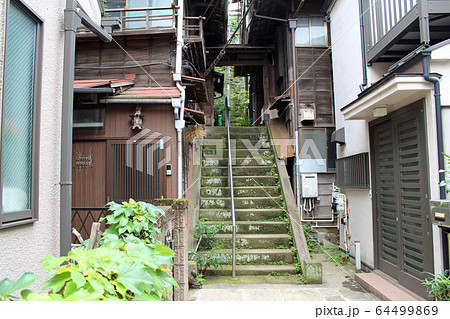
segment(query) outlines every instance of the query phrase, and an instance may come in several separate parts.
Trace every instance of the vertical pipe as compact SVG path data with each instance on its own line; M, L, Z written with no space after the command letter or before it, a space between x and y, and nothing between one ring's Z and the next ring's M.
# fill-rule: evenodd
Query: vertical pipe
M355 265L356 271L362 270L361 269L361 256L360 245L360 241L355 241Z
M180 90L181 94L181 106L179 110L179 119L175 121L175 128L177 131L177 165L178 179L177 183L178 193L178 198L183 198L183 183L182 150L182 131L185 126L184 115L185 91L180 82L181 80L182 56L182 47L184 46L183 33L184 4L184 0L178 0L178 7L179 5L177 20L177 35L176 58L175 70L176 78L176 87Z
M367 74L367 60L365 44L365 36L364 19L363 0L359 0L359 4L360 26L360 33L361 45L362 63L363 83L360 84L360 90L362 91L366 88L368 83Z
M66 4L64 26L65 24L64 43L63 85L62 116L61 131L61 140L60 197L60 256L66 255L71 250L71 219L72 197L72 133L73 111L73 89L75 58L76 30L82 21L76 13L77 6L75 0L67 0Z
M290 71L291 93L291 98L292 100L294 113L292 122L293 126L295 158L294 170L296 195L296 202L299 215L301 215L300 204L300 192L299 169L299 151L298 128L299 125L298 120L298 92L296 82L297 84L297 71L295 37L295 33L296 27L291 26L291 63L289 67Z
M443 152L444 152L443 145L443 137L442 118L441 101L440 86L440 82L438 78L430 76L429 70L430 72L429 58L431 55L431 51L425 50L422 53L422 58L423 76L425 80L430 82L434 84L434 96L435 104L436 122L438 154L439 176L440 181L445 180L445 174L443 171L445 168ZM440 186L440 199L445 199L446 195L445 188Z

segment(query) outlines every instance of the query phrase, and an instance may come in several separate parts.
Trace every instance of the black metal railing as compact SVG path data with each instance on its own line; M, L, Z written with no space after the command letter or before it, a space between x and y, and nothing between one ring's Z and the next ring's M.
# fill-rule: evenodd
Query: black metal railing
M99 222L100 219L108 214L108 207L77 207L72 209L72 226L80 233L84 240L89 239L92 225L95 222ZM105 222L102 222L102 231L105 227ZM74 235L71 242L76 242Z

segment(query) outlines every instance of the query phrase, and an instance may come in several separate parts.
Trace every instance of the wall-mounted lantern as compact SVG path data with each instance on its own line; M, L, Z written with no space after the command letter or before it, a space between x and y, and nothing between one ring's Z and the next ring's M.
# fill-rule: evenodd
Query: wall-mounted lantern
M131 125L130 129L133 130L135 129L142 130L143 119L144 115L143 116L142 111L140 106L137 106L133 115L130 115L131 121Z

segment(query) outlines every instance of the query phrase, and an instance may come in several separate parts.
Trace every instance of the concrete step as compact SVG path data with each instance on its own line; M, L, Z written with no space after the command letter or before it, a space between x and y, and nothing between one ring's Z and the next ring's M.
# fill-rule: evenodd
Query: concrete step
M248 156L256 158L263 157L273 157L273 152L271 148L263 149L265 148L250 148L252 149L244 148L237 148L232 150L232 158L237 158L248 157ZM217 150L216 147L212 147L208 148L203 148L203 158L215 157L217 159L228 159L228 153L227 149L221 149Z
M266 158L258 157L260 158L248 157L243 157L241 158L234 158L232 162L232 166L271 166L275 163L273 158ZM204 157L202 160L202 167L228 166L228 158L224 159L219 159L212 157Z
M274 220L285 215L282 209L272 208L270 209L235 209L235 213L236 221L267 221ZM199 213L201 218L205 218L209 221L230 221L232 217L231 216L231 210L223 209L200 209Z
M275 275L281 275L290 274L292 275L297 273L295 266L291 264L286 265L236 265L236 275L239 276ZM207 275L212 276L216 275L219 276L232 276L232 265L223 265L217 269L209 268L206 273Z
M258 140L259 138L268 139L269 137L268 133L266 132L261 132L255 131L257 132L230 132L230 138L233 139L245 139ZM227 139L227 134L226 132L224 133L211 133L207 134L206 138L209 139Z
M233 173L233 177L238 176L246 176L250 175L257 176L272 176L277 173L276 168L269 166L233 166L232 169ZM220 166L221 167L202 167L202 176L228 176L228 167L224 167Z
M400 285L389 278L380 273L376 272L371 273L359 273L355 274L355 278L356 282L360 284L363 288L373 293L379 298L384 301L421 301L426 300L413 292Z
M236 221L236 233L243 234L261 234L265 233L268 234L272 234L287 233L287 224L282 221ZM232 221L223 221L224 225L219 233L224 234L232 234ZM217 222L211 221L207 221L203 223L206 225L217 224Z
M294 261L294 255L291 249L236 249L236 264L262 264L269 265L273 264L275 265L292 264ZM232 249L219 249L214 252L221 255L224 257L223 258L222 264L231 264L232 260ZM199 251L199 253L205 254L209 251Z
M241 139L241 137L233 137L232 138L230 134L230 141L232 149L237 148L271 148L268 136L264 136L246 137L244 134ZM201 145L203 149L210 147L216 148L217 147L221 147L227 149L227 137L226 135L222 137L209 138L203 139Z
M291 236L287 234L236 234L236 249L260 249L264 248L279 249L284 249L289 247L289 241L291 240ZM221 247L225 249L232 249L232 234L217 234L213 240Z
M246 186L276 186L278 181L277 177L269 176L237 176L233 177L234 185L235 187ZM202 177L201 182L202 187L228 187L228 176L221 176L219 177Z
M230 133L243 133L258 132L267 133L267 128L264 126L251 126L247 127L241 126L237 126L235 127L231 126L230 129ZM224 126L217 126L213 127L207 127L206 130L207 133L226 134L227 130L228 129Z
M269 186L257 187L251 186L247 187L234 187L234 197L262 197L267 196L272 197L276 197L280 195L280 191L277 186ZM230 187L202 187L200 193L202 197L231 197Z
M280 197L235 197L234 202L235 208L239 209L244 208L282 208L282 203ZM200 209L215 208L231 208L231 198L225 197L200 197Z

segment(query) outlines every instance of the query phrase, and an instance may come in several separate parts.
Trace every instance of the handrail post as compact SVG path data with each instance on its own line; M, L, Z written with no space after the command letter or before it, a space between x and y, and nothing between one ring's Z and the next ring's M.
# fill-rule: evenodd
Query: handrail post
M230 111L228 105L226 108L226 120L227 132L228 154L228 167L229 175L228 173L230 184L231 203L232 223L232 279L236 279L236 226L235 213L234 192L233 179L232 168L232 164L230 134Z

